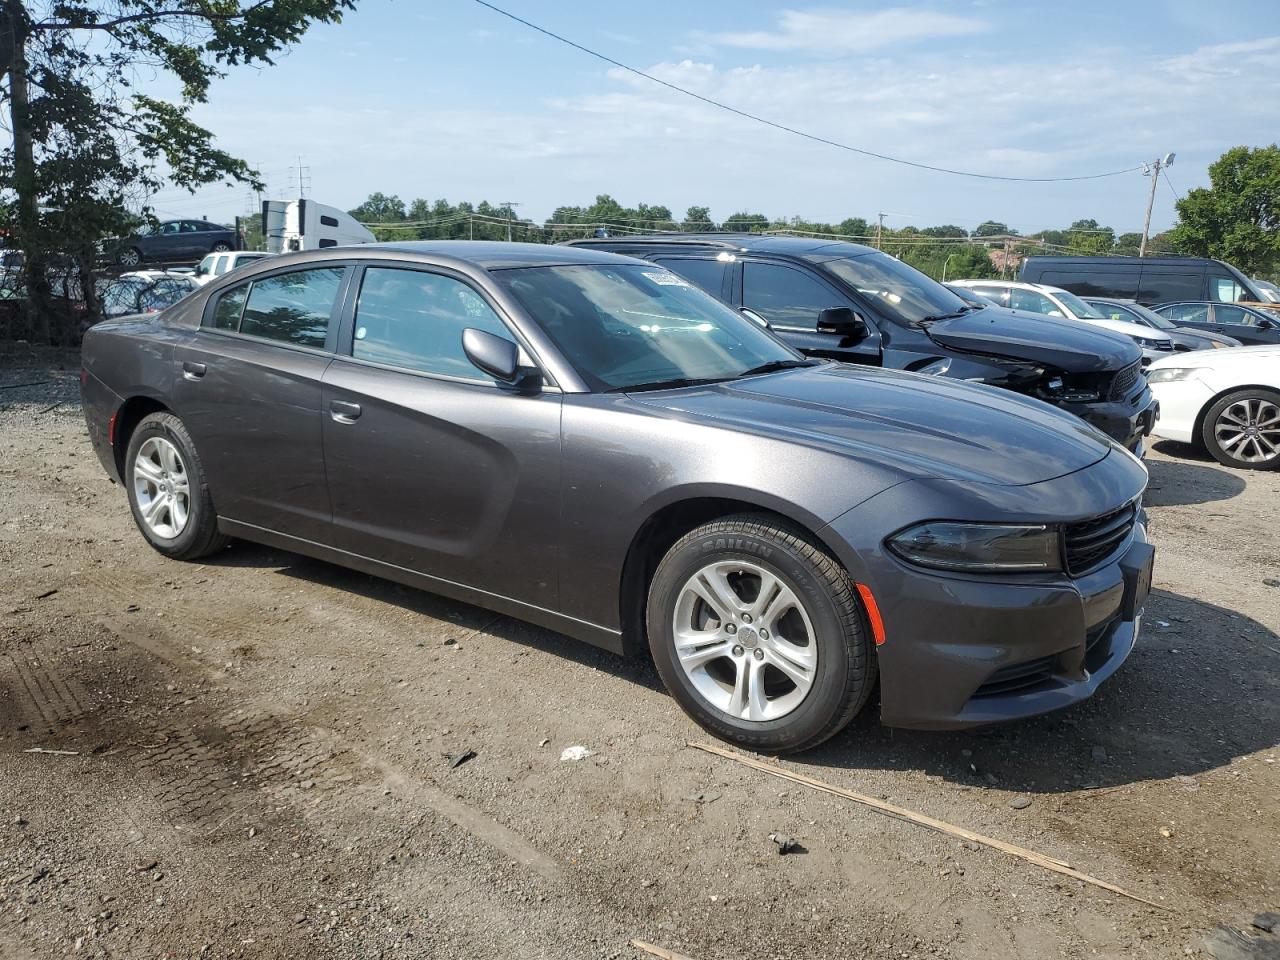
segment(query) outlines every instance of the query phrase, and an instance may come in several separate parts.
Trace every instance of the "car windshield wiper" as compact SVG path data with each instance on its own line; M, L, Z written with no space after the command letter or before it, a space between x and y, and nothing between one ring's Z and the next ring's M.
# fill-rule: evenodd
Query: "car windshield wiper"
M799 367L806 367L814 365L815 360L791 358L772 360L748 369L738 376L742 377Z
M978 311L986 307L967 305L958 310L948 313L935 315L931 315L920 318L917 322L923 324L955 318L971 312Z
M669 389L718 383L730 378L719 377L721 378L676 378L622 385L609 388L604 392L633 392Z

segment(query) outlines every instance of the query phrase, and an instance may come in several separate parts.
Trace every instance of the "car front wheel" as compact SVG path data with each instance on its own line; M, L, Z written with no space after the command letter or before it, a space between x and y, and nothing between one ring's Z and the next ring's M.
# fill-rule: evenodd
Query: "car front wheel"
M126 456L126 484L131 509L138 528L153 548L171 558L184 560L195 559L222 549L229 540L218 531L217 518L199 458L185 426L176 415L159 411L143 418L131 436Z
M661 561L651 585L647 609L647 630L654 661L667 689L696 722L713 735L751 749L775 753L797 752L817 745L843 728L868 701L878 673L852 583L840 564L798 530L771 516L739 515L701 526L678 541Z
M226 242L217 242L211 247L211 252L215 253L226 252L232 248Z
M128 247L119 251L117 258L118 263L123 266L132 267L139 265L142 260L142 255L139 249L135 247Z
M1222 464L1236 468L1273 470L1280 469L1280 392L1257 387L1239 390L1220 399L1207 410L1201 426L1201 438L1208 452Z

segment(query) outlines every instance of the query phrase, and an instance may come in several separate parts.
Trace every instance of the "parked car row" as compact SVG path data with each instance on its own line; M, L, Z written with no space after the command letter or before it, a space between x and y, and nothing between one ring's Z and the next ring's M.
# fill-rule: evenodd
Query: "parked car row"
M1159 411L1141 372L1144 355L1136 339L1160 340L1149 328L1134 328L1140 336L1116 333L1107 319L1090 326L1060 316L996 306L972 292L962 295L879 250L853 243L755 235L728 236L716 234L571 240L570 245L627 254L660 265L770 328L789 345L809 355L864 365L889 367L998 386L1051 403L1078 416L1130 450L1140 452Z
M1135 342L1098 326L970 303L890 256L865 247L784 238L695 238L627 242L623 257L596 245L552 246L455 241L382 244L282 254L221 275L161 313L104 322L85 334L81 383L88 434L106 472L122 484L141 536L161 554L185 561L221 550L232 536L302 553L517 616L624 654L647 649L672 697L708 732L757 751L802 751L839 732L876 694L886 725L954 729L1040 714L1087 698L1125 662L1137 638L1154 567L1141 504L1148 474L1131 453L1156 418Z

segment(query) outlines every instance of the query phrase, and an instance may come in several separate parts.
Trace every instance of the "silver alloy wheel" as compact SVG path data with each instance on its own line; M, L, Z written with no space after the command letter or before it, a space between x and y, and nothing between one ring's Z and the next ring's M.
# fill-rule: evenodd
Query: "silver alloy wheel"
M141 261L141 254L135 248L130 248L121 252L118 259L120 264L126 266L137 266Z
M1261 463L1271 461L1280 455L1280 408L1272 401L1257 397L1247 397L1223 408L1214 425L1214 437L1221 450L1240 461L1251 463Z
M190 516L190 490L188 474L178 449L169 441L161 437L151 437L141 445L133 467L133 483L136 502L144 523L158 538L171 539L178 537L186 527Z
M813 687L818 661L816 637L809 615L793 589L777 575L753 563L735 560L712 563L698 570L681 589L675 605L673 632L677 659L698 694L714 708L742 720L759 722L778 719L797 709Z

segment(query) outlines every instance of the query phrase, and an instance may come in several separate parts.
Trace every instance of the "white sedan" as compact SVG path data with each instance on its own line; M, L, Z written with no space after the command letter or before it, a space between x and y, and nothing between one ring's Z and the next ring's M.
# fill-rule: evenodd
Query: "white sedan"
M1202 446L1223 465L1248 469L1280 469L1280 346L1265 345L1183 353L1154 362L1147 370L1148 383L1160 404L1160 416L1152 433L1159 437Z

